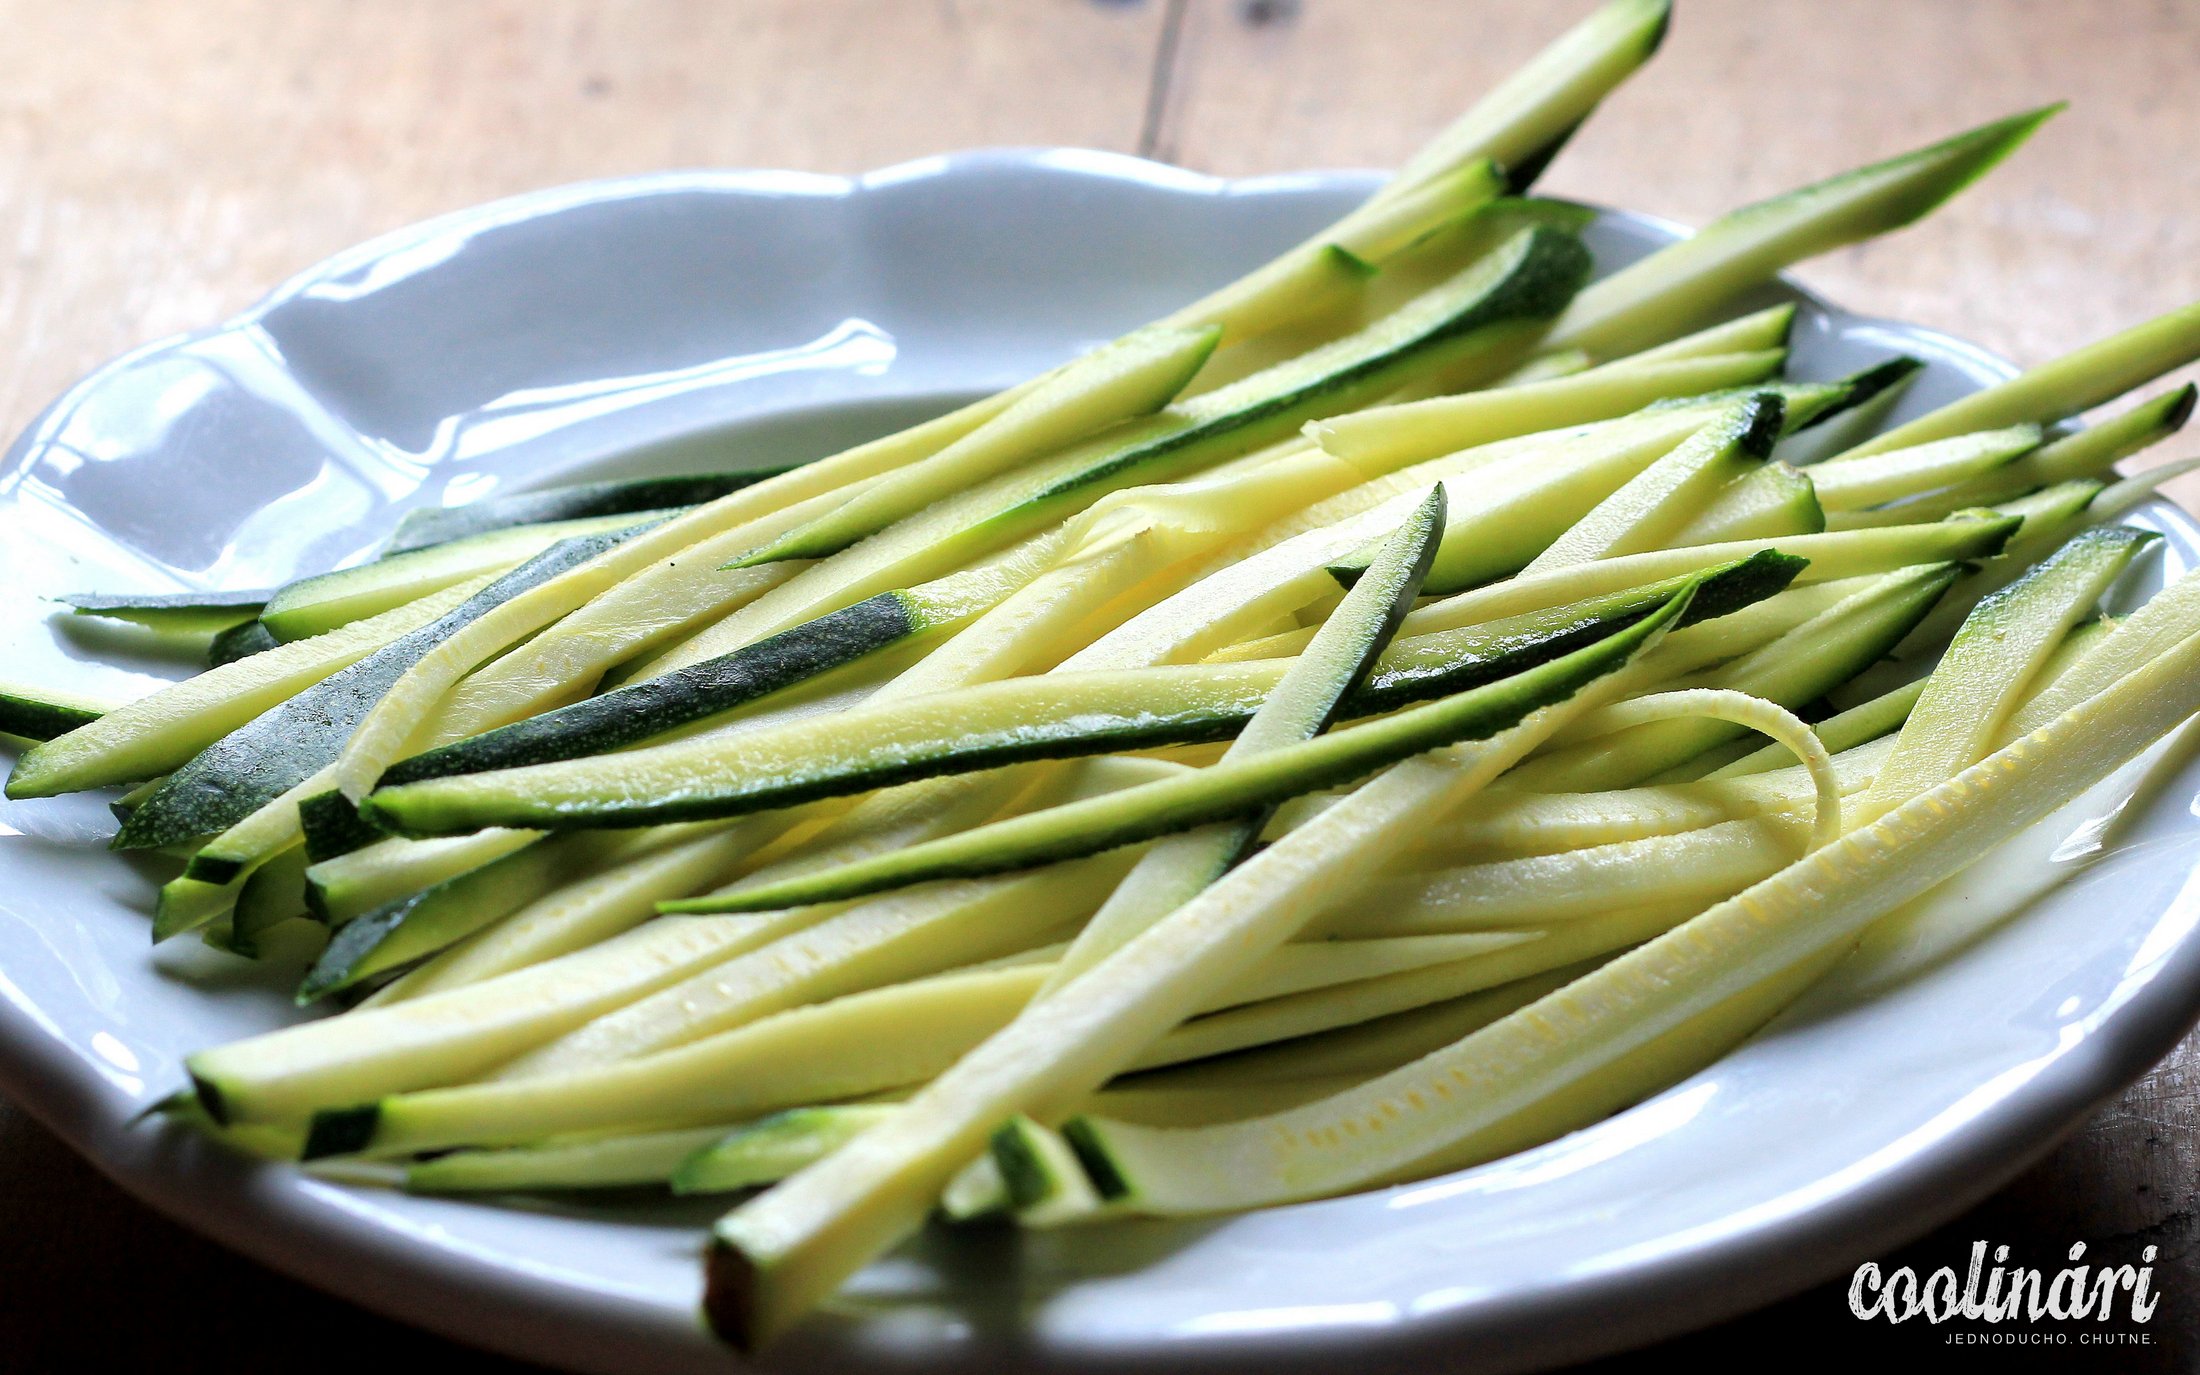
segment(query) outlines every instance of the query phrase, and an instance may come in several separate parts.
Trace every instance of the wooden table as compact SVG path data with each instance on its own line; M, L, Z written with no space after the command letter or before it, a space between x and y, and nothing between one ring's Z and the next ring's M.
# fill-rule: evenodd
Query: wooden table
M19 429L43 402L96 363L149 338L213 321L331 251L427 215L546 184L671 166L758 165L850 171L973 144L1068 144L1136 152L1221 174L1393 163L1585 4L1517 0L1085 0L373 0L0 0L9 54L0 88L0 331L15 364L0 380L0 424ZM2029 363L2199 294L2200 192L2200 4L2189 0L1685 0L1668 48L1565 153L1547 187L1694 222L1780 187L2016 109L2067 96L2074 105L2016 159L1919 229L1812 264L1802 276L1851 307L1931 323ZM260 1270L160 1220L105 1183L36 1125L0 1102L0 1368L71 1370L87 1359L166 1372L393 1369L448 1348ZM1960 1260L1975 1237L2003 1240L2040 1262L2079 1239L2117 1257L2154 1243L2163 1304L2149 1349L2051 1357L2058 1369L2189 1370L2200 1357L2200 1255L2194 1247L2196 1048L2190 1041L2005 1193L1904 1254L1929 1267ZM1933 1332L1857 1324L1832 1285L1658 1354L1735 1362L1807 1349L1868 1358L1954 1356ZM2012 1352L1970 1353L2005 1370Z

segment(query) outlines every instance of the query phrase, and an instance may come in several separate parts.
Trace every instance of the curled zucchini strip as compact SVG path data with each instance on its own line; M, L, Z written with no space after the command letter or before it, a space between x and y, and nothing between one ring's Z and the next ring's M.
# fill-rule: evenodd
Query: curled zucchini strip
M1809 848L1816 850L1841 835L1842 786L1825 743L1794 713L1766 699L1729 689L1698 688L1655 694L1626 701L1605 709L1604 718L1619 729L1661 720L1706 717L1741 725L1771 738L1794 754L1806 770L1814 791L1814 826Z

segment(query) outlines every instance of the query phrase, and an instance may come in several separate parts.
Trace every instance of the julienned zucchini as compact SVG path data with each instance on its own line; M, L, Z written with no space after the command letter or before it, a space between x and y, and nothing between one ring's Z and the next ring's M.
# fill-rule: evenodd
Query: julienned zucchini
M271 595L257 618L276 640L288 641L318 634L481 576L513 569L565 540L627 530L665 517L669 512L656 511L637 514L619 514L497 530L288 583Z
M1961 572L1950 565L1930 565L1889 575L1757 650L1690 681L1686 685L1739 691L1788 708L1802 707L1851 680L1889 652L1934 607ZM1522 765L1512 781L1515 786L1554 792L1630 787L1744 733L1744 727L1723 720L1697 719L1654 722L1601 733L1599 717L1593 714L1577 722L1572 733L1584 737Z
M356 724L404 671L455 631L518 593L547 581L614 546L633 531L623 529L561 541L439 616L292 697L210 745L171 774L168 781L132 813L115 840L117 848L149 848L224 831L337 760ZM206 871L197 876L218 883L230 875Z
M1023 760L1223 739L1233 736L1283 674L1287 660L1024 677L749 732L721 741L678 742L632 753L430 780L378 790L366 802L369 820L403 834L449 834L498 825L556 828L638 824L736 813ZM1796 561L1768 555L1710 565L1674 582L1593 598L1570 623L1557 609L1449 638L1400 643L1378 664L1366 687L1366 709L1381 710L1487 682L1567 652L1633 619L1682 586L1705 586L1705 614L1718 615L1777 591L1798 571Z
M1312 738L1327 729L1368 674L1414 600L1432 561L1445 524L1445 490L1440 484L1380 549L1376 558L1234 740L1222 762L1246 761ZM1048 989L1076 976L1192 897L1242 858L1272 813L1272 807L1225 818L1167 837L1145 854L1071 944L1050 980Z
M1030 867L1252 813L1292 796L1358 779L1399 760L1456 742L1486 738L1515 724L1532 711L1565 698L1659 638L1686 609L1689 592L1684 590L1656 612L1585 648L1503 680L1320 737L1099 799L1010 818L888 855L706 899L707 910L752 911L844 898L944 877L968 877ZM694 910L689 904L673 904L671 910Z
M1755 394L1722 410L1697 434L1607 496L1526 566L1526 573L1649 550L1665 544L1723 488L1743 478L1768 458L1783 429L1783 404L1776 392Z
M2104 527L2082 532L2012 583L1982 599L1958 628L1911 711L1888 761L1879 770L1859 815L1868 819L1888 811L1969 766L1985 755L2050 654L2076 624L2094 613L2101 598L2141 550L2159 536L2129 527Z
M0 681L0 735L39 741L49 740L97 720L115 708L116 703L110 700L73 692L36 687L16 682Z
M2027 140L2060 106L1997 121L1925 148L1845 173L1724 215L1694 235L1592 285L1566 310L1546 342L1548 347L1579 347L1598 357L1610 357L1649 346L1714 311L1737 292L1769 278L1796 261L1912 223L1964 188Z
M472 589L458 588L336 631L222 666L149 694L23 754L6 784L9 798L40 797L142 780L168 773L226 734L456 607Z
M1361 330L1226 386L1197 395L1149 417L963 491L807 570L666 658L659 670L724 653L867 596L956 567L1091 504L1110 491L1138 483L1164 482L1248 453L1294 433L1304 422L1368 403L1415 375L1475 356L1507 357L1571 296L1589 269L1588 253L1571 234L1541 227L1523 230L1484 257Z
M736 566L829 556L938 500L1120 424L1153 414L1175 399L1205 364L1222 336L1220 325L1194 328L1149 326L1075 360L1005 411L990 426L872 484L843 503L736 562Z
M1594 687L1481 745L1406 762L1386 772L1252 859L1032 1008L910 1099L908 1117L868 1135L719 1221L714 1233L705 1305L715 1329L748 1343L768 1338L823 1297L854 1269L913 1229L928 1206L1000 1123L1020 1112L1041 1118L1066 1109L1138 1058L1140 1048L1190 1013L1213 990L1287 940L1308 915L1301 902L1310 890L1349 886L1403 847L1406 817L1438 814L1471 796L1598 694ZM1626 639L1645 649L1680 610L1686 594L1658 615L1583 653L1592 657Z
M800 464L783 464L737 471L625 479L562 486L489 497L454 506L416 508L406 513L382 550L385 557L517 527L622 515L639 520L639 513L665 511L704 503L790 470Z
M1150 1129L1092 1119L1071 1122L1066 1131L1103 1195L1137 1212L1180 1214L1268 1206L1473 1163L1583 1124L1650 1093L1673 1073L1723 1053L1796 991L1790 973L1807 974L1877 917L1963 868L2103 778L2200 707L2200 636L2189 635L2174 648L2043 727L1728 901L1516 1014L1355 1090L1278 1114L1207 1129ZM1749 1004L1763 990L1746 1016L1721 1018L1720 1010Z
M139 594L70 593L58 598L78 615L126 621L162 633L192 636L213 636L257 617L269 593L261 592L190 592Z
M960 625L1000 601L1010 589L1001 578L962 572L910 589L882 593L736 651L633 684L402 760L383 772L382 787L431 778L509 768L602 753L659 736L759 700L894 647Z

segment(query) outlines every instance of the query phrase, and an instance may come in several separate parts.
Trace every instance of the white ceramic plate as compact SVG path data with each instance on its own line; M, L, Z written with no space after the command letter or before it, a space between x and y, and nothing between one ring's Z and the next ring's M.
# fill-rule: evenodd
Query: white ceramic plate
M308 271L243 318L124 357L71 391L12 449L0 478L1 635L11 675L130 687L36 597L69 590L259 585L366 553L407 507L548 480L815 454L1029 374L1191 297L1324 223L1373 184L1361 174L1218 182L1145 162L1081 152L1007 152L928 160L853 180L778 173L672 175L581 186L467 212L383 239ZM1083 1230L1068 1236L932 1235L864 1273L833 1313L772 1354L773 1368L1095 1369L1165 1361L1188 1367L1423 1369L1441 1353L1495 1372L1592 1354L1711 1320L1800 1287L1948 1216L2003 1181L2171 1046L2200 1003L2200 906L2187 891L2200 831L2188 809L2200 772L2168 765L2112 831L2088 825L2131 787L2108 788L1982 867L2012 881L2084 870L2011 922L1966 931L1959 901L1880 941L1772 1030L1710 1071L1601 1126L1509 1160L1428 1183L1220 1221ZM477 1343L581 1371L723 1371L727 1358L697 1330L698 1238L714 1207L559 1208L410 1198L239 1161L133 1116L176 1083L181 1053L293 1019L276 978L202 950L145 946L154 867L107 854L101 798L0 805L0 1086L148 1201L258 1258L372 1307ZM1930 362L1898 418L2008 375L2001 362L1933 332L1856 317L1805 299L1797 371L1826 377L1901 350ZM1672 237L1667 225L1607 215L1591 234L1606 269ZM2200 530L2159 505L2144 518L2170 536L2155 572L2194 560Z

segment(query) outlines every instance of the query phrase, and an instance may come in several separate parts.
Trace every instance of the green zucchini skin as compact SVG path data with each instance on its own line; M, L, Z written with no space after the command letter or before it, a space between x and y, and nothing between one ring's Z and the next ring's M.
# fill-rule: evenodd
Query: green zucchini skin
M659 511L699 505L801 466L795 463L737 471L619 480L562 486L487 498L453 507L419 508L405 513L383 551L384 556L413 551L496 530L571 519Z
M1807 565L1807 561L1769 549L1707 574L1688 574L1610 596L1506 621L1399 641L1344 704L1345 717L1374 715L1488 683L1583 647L1654 612L1673 596L1693 585L1695 593L1675 629L1724 616L1784 590Z
M0 683L0 734L37 741L50 740L99 718L106 711L103 706L70 694L47 691L19 684Z
M1413 336L1364 349L1360 356L1297 384L1276 385L1273 368L1158 413L1144 436L1095 456L1091 462L1010 498L967 528L970 537L1006 540L1090 498L1096 490L1134 480L1154 481L1206 459L1250 452L1307 423L1375 400L1415 366L1440 364L1453 354L1463 358L1493 332L1546 320L1560 312L1586 279L1592 265L1588 251L1572 232L1537 222L1493 250L1508 260L1506 271L1484 291L1434 319ZM1278 367L1303 366L1303 358Z
M209 646L208 659L209 667L217 667L278 646L282 643L255 617L232 626L214 636Z
M396 786L425 779L517 767L601 753L634 744L749 703L922 633L931 626L920 601L899 590L877 595L744 648L399 761L383 775L383 786Z
M177 634L214 635L256 618L270 593L263 591L238 592L188 592L141 594L86 593L66 594L58 599L79 615L130 622L155 631Z
M1407 341L1317 377L1306 385L1207 416L1197 401L1182 408L1199 419L1192 426L1131 451L1120 453L1034 493L1002 515L1006 519L1027 508L1047 508L1057 500L1198 443L1240 431L1278 432L1354 404L1372 387L1384 386L1402 361L1466 339L1484 329L1512 322L1550 318L1564 307L1592 270L1589 252L1574 234L1542 224L1521 231L1525 239L1514 268L1488 291ZM1219 408L1229 388L1198 399Z
M302 799L299 804L300 822L309 861L316 864L387 838L362 820L356 808L340 791L331 790Z
M1036 727L1028 720L988 730L973 723L949 748L856 762L806 775L732 781L720 790L674 798L608 797L584 806L544 801L531 793L525 773L514 774L510 789L450 810L436 794L442 779L381 788L365 800L368 821L400 835L461 834L494 824L556 830L631 826L736 815L947 774L968 772L1024 761L1230 739L1258 707L1257 698L1144 704L1134 713L1092 712ZM1575 633L1526 632L1480 645L1462 639L1456 660L1411 666L1402 674L1388 674L1380 659L1367 687L1371 698L1348 697L1343 712L1348 716L1458 691L1535 668L1637 622L1661 601L1626 594L1590 604L1594 628ZM1723 613L1777 591L1796 575L1804 561L1768 552L1710 572L1706 611L1690 606L1689 617ZM1690 584L1700 575L1691 574L1674 585Z
M336 759L361 719L401 675L450 634L517 594L570 570L636 533L639 527L562 541L489 585L443 617L408 634L260 716L201 751L131 813L113 842L117 849L151 848L222 832ZM218 883L235 876L228 876L192 875Z
M1503 680L1461 692L1358 727L1274 749L1240 765L1230 762L1099 798L1014 817L906 848L700 900L660 905L660 911L764 911L860 896L940 879L980 877L1077 858L1249 814L1297 795L1354 782L1408 757L1462 742L1486 739L1632 661L1640 650L1656 643L1685 611L1690 593L1685 589L1648 615L1596 642Z

